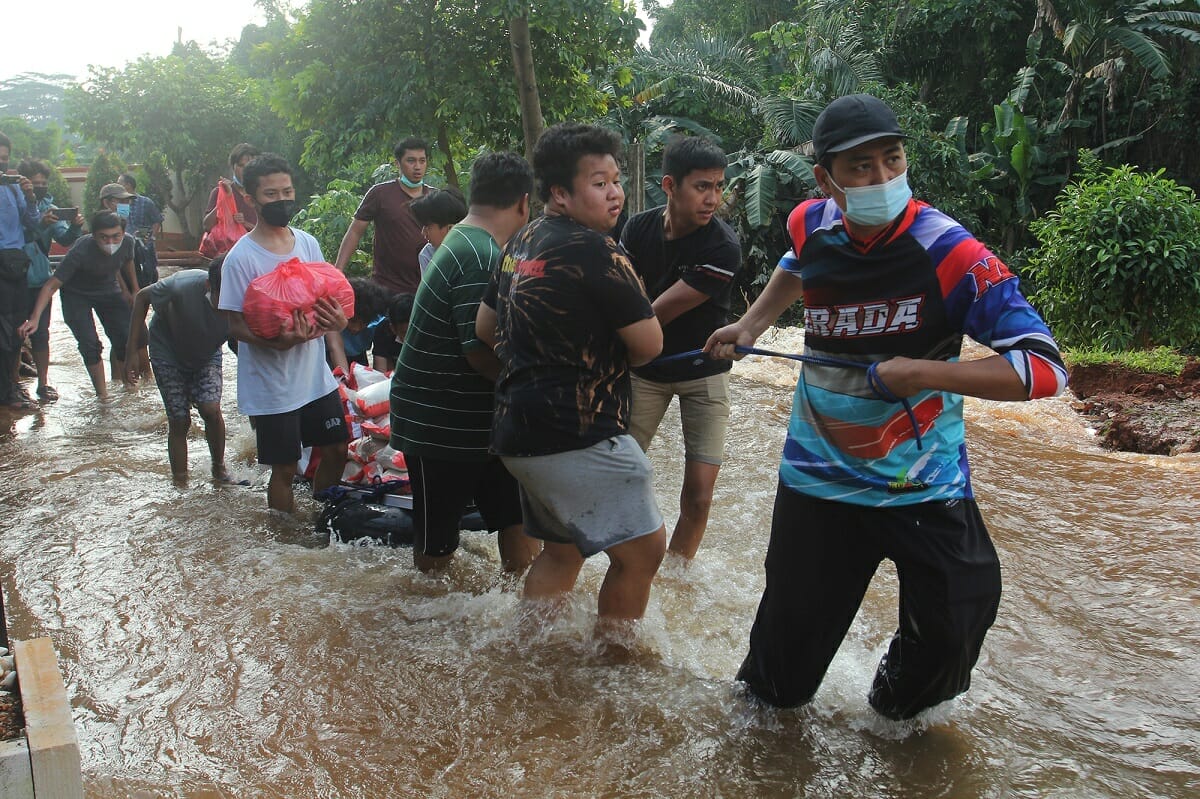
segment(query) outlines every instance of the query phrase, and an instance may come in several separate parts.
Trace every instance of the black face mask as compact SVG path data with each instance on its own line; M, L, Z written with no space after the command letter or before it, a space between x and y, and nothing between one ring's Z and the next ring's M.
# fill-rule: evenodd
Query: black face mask
M41 187L35 186L33 190L35 197L38 201L45 199L48 195L48 187Z
M286 227L297 211L295 200L279 200L262 205L259 210L259 215L267 224L277 227Z
M7 173L9 166L10 161L0 161L0 174Z

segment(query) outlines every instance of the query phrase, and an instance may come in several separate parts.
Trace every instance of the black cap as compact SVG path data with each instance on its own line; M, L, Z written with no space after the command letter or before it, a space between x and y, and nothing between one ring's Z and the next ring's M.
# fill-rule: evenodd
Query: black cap
M820 162L826 154L840 152L878 138L889 137L906 138L892 109L878 98L865 94L855 94L841 97L830 103L819 115L814 125L813 132L814 161Z

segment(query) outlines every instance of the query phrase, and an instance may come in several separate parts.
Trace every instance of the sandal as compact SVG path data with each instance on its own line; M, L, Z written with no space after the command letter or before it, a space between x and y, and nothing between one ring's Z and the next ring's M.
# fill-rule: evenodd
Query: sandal
M37 388L36 392L38 397L45 402L53 402L59 399L59 395L54 387L48 385L44 385Z

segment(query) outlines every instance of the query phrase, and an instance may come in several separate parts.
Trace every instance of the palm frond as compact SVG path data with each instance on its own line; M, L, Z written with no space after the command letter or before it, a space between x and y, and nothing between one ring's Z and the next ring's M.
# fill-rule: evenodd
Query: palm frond
M812 139L812 128L818 115L822 109L822 105L787 97L772 96L763 99L760 106L762 116L772 134L779 143L789 146L796 146Z
M1156 79L1162 79L1168 76L1171 72L1169 64L1161 46L1147 35L1127 27L1116 27L1108 33L1111 39L1123 47Z

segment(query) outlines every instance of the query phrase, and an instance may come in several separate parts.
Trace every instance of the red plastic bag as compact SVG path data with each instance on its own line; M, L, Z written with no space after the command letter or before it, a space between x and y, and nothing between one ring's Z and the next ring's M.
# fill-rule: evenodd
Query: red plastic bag
M272 339L293 328L293 311L300 310L305 314L310 325L316 326L314 304L321 297L331 297L339 303L348 319L354 316L354 292L346 277L335 267L327 263L306 263L294 258L278 265L273 271L255 278L249 283L243 301L242 313L249 328L254 334L263 338Z
M218 184L215 208L217 220L213 228L205 233L199 245L199 252L210 259L229 250L247 232L242 224L235 221L234 217L238 212L235 199L229 186L223 181Z

